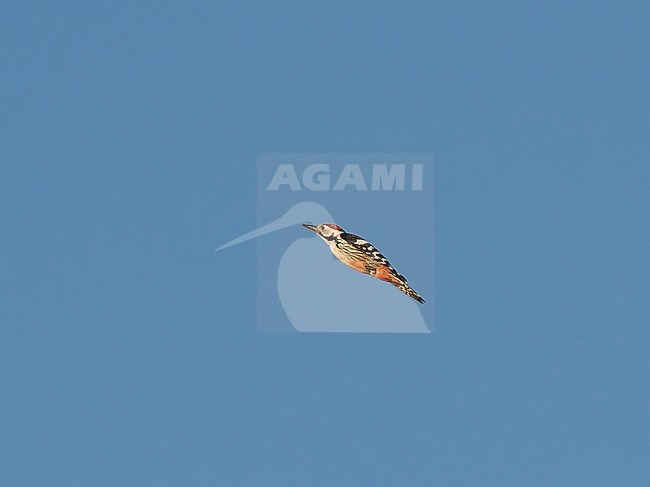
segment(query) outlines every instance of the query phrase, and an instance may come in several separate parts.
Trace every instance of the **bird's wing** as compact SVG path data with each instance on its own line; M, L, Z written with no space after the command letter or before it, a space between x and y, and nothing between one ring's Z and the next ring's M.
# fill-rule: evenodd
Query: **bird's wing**
M404 283L407 282L406 278L394 269L386 257L370 243L361 237L357 235L343 232L340 237L350 244L359 248L364 252L372 257L374 261L381 265L385 265L395 277Z

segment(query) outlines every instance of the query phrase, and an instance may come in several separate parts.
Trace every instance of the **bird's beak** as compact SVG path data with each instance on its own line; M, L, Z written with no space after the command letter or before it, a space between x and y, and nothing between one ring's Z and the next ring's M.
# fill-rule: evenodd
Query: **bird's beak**
M295 204L283 215L275 221L261 226L257 229L244 234L218 247L215 251L221 251L229 247L237 245L252 239L258 238L264 235L290 227L293 227L301 221L307 220L316 221L333 221L333 217L329 213L322 205L312 202L305 201ZM319 233L314 229L318 227L310 225L304 225L317 233Z
M316 226L308 224L303 224L303 228L304 227L310 230L316 232L314 233L318 233L318 230Z

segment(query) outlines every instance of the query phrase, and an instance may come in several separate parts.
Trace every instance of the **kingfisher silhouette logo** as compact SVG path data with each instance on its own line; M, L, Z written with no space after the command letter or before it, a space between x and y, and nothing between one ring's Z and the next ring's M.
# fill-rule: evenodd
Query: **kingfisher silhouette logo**
M259 154L257 160L258 228L221 245L217 250L225 252L231 247L253 239L257 245L257 327L259 332L354 332L377 333L431 333L434 323L434 159L432 154Z

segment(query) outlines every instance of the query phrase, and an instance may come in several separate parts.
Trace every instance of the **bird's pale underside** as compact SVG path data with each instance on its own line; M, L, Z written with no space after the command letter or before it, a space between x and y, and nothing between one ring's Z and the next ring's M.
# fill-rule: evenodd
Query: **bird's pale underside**
M359 236L345 232L340 226L330 223L326 223L318 225L303 224L303 226L319 235L328 245L333 254L343 263L359 272L370 275L384 281L392 284L408 296L421 303L426 302L418 293L409 286L405 277L398 273L380 251L371 244Z

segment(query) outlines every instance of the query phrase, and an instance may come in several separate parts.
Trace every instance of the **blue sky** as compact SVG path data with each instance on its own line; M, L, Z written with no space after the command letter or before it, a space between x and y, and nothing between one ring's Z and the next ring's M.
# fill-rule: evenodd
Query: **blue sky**
M545 2L431 3L390 4L333 2L328 4L67 2L49 5L10 1L0 17L0 122L0 485L60 485L648 485L650 370L648 355L649 184L648 7L641 2L551 5ZM261 152L432 152L436 154L435 334L426 335L257 334L255 324L255 244L237 246L224 260L213 248L256 227L255 158Z

